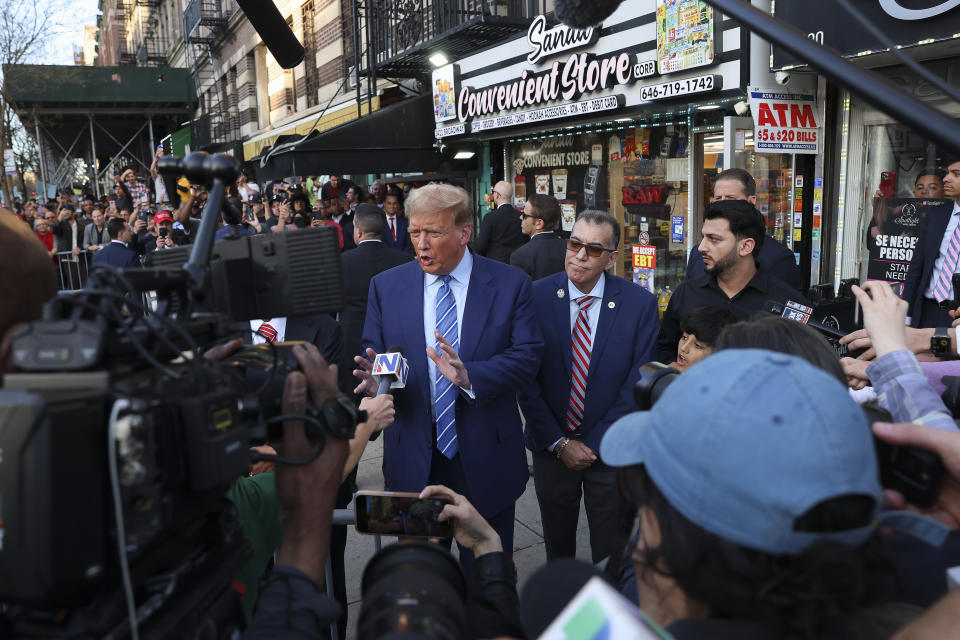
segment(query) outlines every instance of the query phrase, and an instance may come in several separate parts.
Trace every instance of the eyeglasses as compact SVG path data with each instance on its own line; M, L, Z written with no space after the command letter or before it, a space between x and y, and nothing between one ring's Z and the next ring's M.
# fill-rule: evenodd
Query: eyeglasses
M532 215L525 212L521 212L521 215L522 219L530 218L541 219L539 216Z
M602 256L604 252L615 252L615 249L610 249L594 245L588 245L576 240L568 239L566 246L567 250L578 254L581 249L585 249L588 256L593 257L598 257Z

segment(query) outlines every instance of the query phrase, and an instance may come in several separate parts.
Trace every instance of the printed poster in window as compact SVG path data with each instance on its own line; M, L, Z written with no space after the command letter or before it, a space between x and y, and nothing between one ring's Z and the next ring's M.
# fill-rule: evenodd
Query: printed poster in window
M572 231L576 219L577 209L577 200L565 200L560 201L561 217L561 229L564 231Z
M433 102L435 117L435 122L440 123L456 118L456 80L457 72L456 65L450 64L434 70L432 76Z
M656 266L656 247L651 245L642 245L634 244L632 246L633 282L651 293L655 293L654 281L654 277Z
M874 201L873 216L868 227L867 238L869 257L867 280L879 280L888 282L897 294L902 296L907 271L918 241L920 224L930 209L945 204L948 200L934 200L910 198L879 198Z
M714 59L714 23L713 8L700 0L657 0L657 56L659 73L666 74L711 64Z

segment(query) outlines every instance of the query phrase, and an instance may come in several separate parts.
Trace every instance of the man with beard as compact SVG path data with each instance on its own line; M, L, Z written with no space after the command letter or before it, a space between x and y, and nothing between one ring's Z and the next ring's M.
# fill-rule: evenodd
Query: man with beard
M708 206L704 214L703 239L699 246L706 274L686 281L677 288L662 318L657 345L658 360L669 363L673 360L681 333L681 319L695 307L706 306L726 307L740 319L762 310L768 300L784 303L788 300L808 304L798 291L782 280L763 269L756 260L764 239L764 224L762 216L748 200L716 200Z

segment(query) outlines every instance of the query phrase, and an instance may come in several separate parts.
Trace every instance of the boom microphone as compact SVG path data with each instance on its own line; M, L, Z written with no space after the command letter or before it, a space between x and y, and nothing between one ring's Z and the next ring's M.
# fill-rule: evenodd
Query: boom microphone
M303 61L305 54L304 47L297 39L292 30L275 5L273 1L257 0L236 0L239 6L279 65L285 69L293 68Z
M386 353L376 355L373 364L372 376L378 381L377 396L389 393L391 389L404 389L409 370L401 348L397 346L391 346Z
M599 24L616 10L623 0L556 0L554 9L556 18L568 26L578 28L585 28Z

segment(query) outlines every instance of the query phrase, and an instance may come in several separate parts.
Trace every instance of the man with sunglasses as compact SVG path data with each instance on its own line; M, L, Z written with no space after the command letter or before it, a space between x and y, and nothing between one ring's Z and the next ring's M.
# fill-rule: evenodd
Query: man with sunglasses
M657 344L657 359L663 362L670 362L674 359L678 342L682 334L681 319L694 308L704 306L720 306L728 309L741 319L763 310L765 303L770 300L782 303L792 301L807 304L805 298L793 287L766 270L758 260L762 245L765 241L763 217L748 200L729 199L713 201L705 210L702 231L703 238L698 248L704 263L706 274L685 281L675 291L662 318Z
M606 212L586 210L579 215L566 246L565 271L540 279L533 284L533 297L536 319L545 338L545 351L535 384L522 387L518 398L526 423L526 444L533 454L534 481L541 511L547 560L576 555L576 535L582 491L589 525L592 556L594 563L611 554L617 527L616 473L597 458L600 442L610 424L635 409L633 390L641 365L653 359L658 316L656 297L640 287L606 272L617 262L620 228L616 219Z
M505 263L509 263L511 255L516 249L524 245L528 239L521 229L520 218L520 213L511 203L513 193L512 186L507 181L500 181L494 185L491 193L496 209L485 216L482 221L478 233L478 237L474 247L475 252L479 255Z
M564 270L565 266L566 250L565 242L557 235L555 230L560 217L560 203L553 197L535 193L526 202L525 208L521 215L521 230L531 241L515 250L510 257L510 264L526 272L533 281Z

